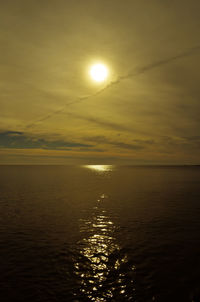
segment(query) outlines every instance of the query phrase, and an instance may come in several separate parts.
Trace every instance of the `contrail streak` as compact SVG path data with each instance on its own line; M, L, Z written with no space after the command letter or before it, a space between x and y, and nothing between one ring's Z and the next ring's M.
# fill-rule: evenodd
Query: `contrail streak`
M174 56L159 60L142 67L135 70L130 71L130 72L123 76L119 76L116 80L110 82L108 85L94 93L86 96L80 97L77 98L66 104L57 110L52 112L47 115L43 117L42 117L34 122L27 125L26 128L27 129L32 127L47 120L53 116L62 113L65 109L66 107L76 103L78 103L101 94L106 90L115 85L120 83L121 82L130 78L135 77L157 68L161 66L165 65L179 59L187 57L199 52L200 50L200 45L198 45L194 47L187 50L186 51Z

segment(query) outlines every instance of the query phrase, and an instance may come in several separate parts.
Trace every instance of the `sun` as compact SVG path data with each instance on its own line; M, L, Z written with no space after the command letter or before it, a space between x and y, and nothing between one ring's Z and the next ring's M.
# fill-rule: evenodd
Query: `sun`
M93 65L92 65L89 72L92 79L92 80L101 83L99 82L103 82L107 79L109 72L107 66L101 63L97 63Z

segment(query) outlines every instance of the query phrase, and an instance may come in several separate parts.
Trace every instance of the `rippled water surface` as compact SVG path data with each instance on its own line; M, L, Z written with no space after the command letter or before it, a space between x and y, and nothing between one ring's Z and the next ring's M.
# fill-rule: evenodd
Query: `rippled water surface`
M0 300L4 302L27 301L39 302L64 301L80 302L89 301L103 302L110 301L200 301L200 167L136 167L94 166L79 167L61 166L0 166Z

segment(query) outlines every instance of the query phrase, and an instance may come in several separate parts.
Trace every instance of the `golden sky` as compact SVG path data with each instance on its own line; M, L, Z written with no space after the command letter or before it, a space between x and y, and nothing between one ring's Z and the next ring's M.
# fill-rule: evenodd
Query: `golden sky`
M200 164L200 158L200 38L199 34L200 22L200 0L151 1L117 0L0 0L0 164L155 164ZM92 63L103 61L108 66L110 73L106 82L96 84L89 78L88 71Z

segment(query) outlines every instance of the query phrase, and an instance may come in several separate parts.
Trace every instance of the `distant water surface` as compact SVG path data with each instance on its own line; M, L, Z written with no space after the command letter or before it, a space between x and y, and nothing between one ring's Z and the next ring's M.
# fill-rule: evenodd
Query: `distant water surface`
M82 167L64 166L0 166L0 300L4 302L32 302L71 301L76 302L139 301L182 301L200 301L200 167L125 167L95 165Z

